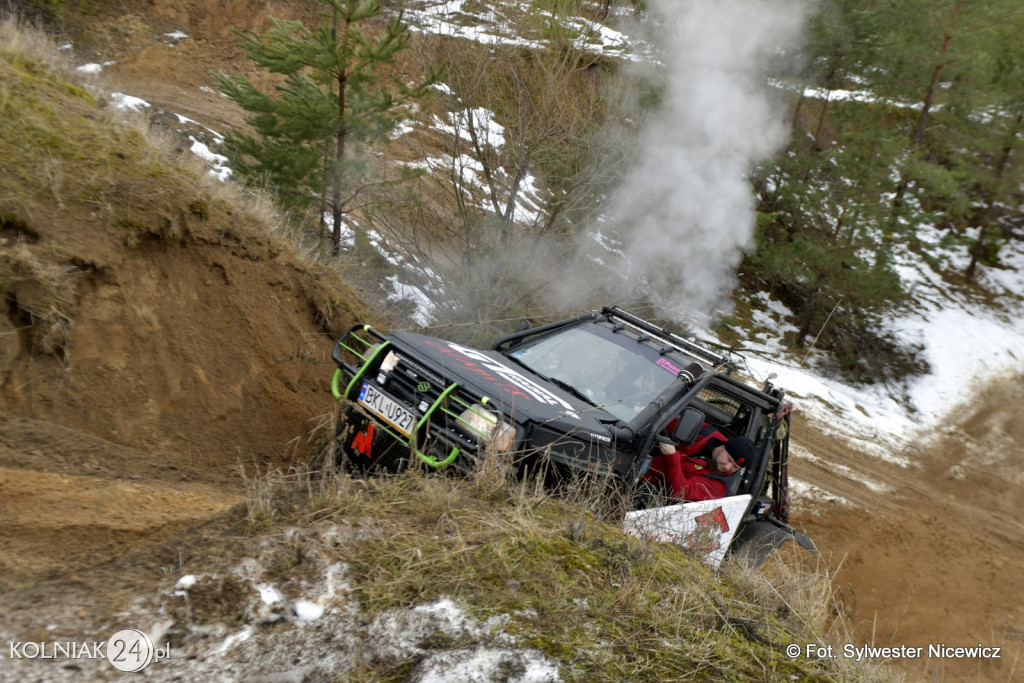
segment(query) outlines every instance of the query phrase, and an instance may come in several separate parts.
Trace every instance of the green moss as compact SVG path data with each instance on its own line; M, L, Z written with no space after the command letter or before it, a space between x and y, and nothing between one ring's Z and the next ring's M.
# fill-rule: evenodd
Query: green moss
M385 528L401 528L401 533L387 532L347 546L343 555L362 597L363 607L371 613L390 608L420 604L446 596L457 599L481 619L498 614L517 615L502 630L520 638L523 644L571 667L569 680L592 677L602 680L670 680L688 672L708 670L707 680L744 680L805 672L774 650L794 639L777 616L736 598L734 589L689 552L673 546L641 542L590 516L581 525L579 509L550 499L534 507L526 523L516 523L520 511L514 504L483 506L480 500L460 497L457 490L420 492L402 487L403 507L394 507L395 491L376 489L365 505L380 512L375 520ZM430 490L439 485L414 478Z
M204 221L209 220L211 213L211 209L209 203L205 200L196 200L189 205L189 211Z

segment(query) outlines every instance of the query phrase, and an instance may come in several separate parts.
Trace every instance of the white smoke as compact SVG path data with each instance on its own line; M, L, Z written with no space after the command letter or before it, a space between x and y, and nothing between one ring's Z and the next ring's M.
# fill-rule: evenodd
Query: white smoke
M586 249L591 263L599 262L608 269L603 280L619 282L616 272L624 278L609 294L623 299L640 294L660 301L672 314L705 319L726 302L735 282L736 268L752 241L755 213L749 174L755 164L779 149L786 139L785 110L769 83L769 65L777 68L779 57L798 42L809 5L808 0L650 0L646 25L654 30L647 38L658 50L657 81L664 89L660 108L644 124L634 166L613 196L602 232L606 238L612 234L621 247L613 252L590 244Z

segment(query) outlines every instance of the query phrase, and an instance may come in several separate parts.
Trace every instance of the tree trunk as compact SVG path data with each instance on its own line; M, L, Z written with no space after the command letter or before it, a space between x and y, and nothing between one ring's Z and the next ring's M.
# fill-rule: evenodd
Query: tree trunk
M954 6L938 55L938 61L933 72L932 77L926 92L918 122L912 137L913 146L920 146L930 111L934 103L935 96L939 88L942 73L947 63L946 59L952 39L952 33L963 5L963 0L958 0Z
M958 0L954 6L937 56L938 60L933 70L931 79L925 94L921 111L914 129L910 137L912 150L921 146L931 110L941 83L941 76L947 63L946 59L952 40L952 31L956 24L963 5L963 0ZM890 225L894 225L900 208L902 207L908 183L906 176L906 170L902 170L891 206Z
M849 200L846 200L841 206L836 221L830 241L831 246L837 244L840 236L845 225L845 220L849 205Z
M338 111L339 123L336 138L335 155L332 172L331 204L333 228L332 252L335 256L340 255L342 234L341 229L342 205L342 182L341 171L345 152L346 132L345 106L346 84L345 74L341 74L338 78Z
M978 264L989 229L989 224L986 222L982 222L977 238L970 251L970 261L964 273L965 280L973 281L976 275L977 264Z
M1011 158L1024 117L1024 109L1016 115L1014 125L1008 134L997 165L994 178L990 190L985 212L980 220L980 230L976 241L970 250L970 261L964 273L965 278L972 282L976 274L977 265L984 249L984 244L995 220L995 207L998 200L1000 188Z
M825 146L822 141L823 132L828 111L831 94L832 90L829 90L820 112L813 135L815 143L818 147L820 149Z
M802 89L794 106L791 121L791 129L796 131L798 128L800 116L805 99L805 95Z
M816 276L815 282L811 287L811 292L804 306L801 322L795 342L797 346L802 346L810 333L811 328L821 295L821 284L824 277L820 274Z

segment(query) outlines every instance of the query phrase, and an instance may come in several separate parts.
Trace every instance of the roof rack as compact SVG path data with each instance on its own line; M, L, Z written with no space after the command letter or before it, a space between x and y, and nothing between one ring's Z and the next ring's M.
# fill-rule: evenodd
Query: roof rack
M731 369L728 358L699 345L661 327L647 320L616 306L602 308L602 314L611 319L615 319L633 326L653 336L663 343L667 343L681 352L689 354L709 363L714 367L724 366Z

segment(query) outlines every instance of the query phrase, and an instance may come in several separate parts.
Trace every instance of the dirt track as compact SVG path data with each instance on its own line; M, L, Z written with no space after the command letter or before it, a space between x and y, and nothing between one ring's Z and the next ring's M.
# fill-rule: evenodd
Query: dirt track
M879 645L1003 646L1002 660L985 662L950 659L900 662L914 680L934 675L943 680L1015 680L1024 670L1024 577L1019 568L1024 565L1024 482L1020 474L1024 459L1024 426L1015 417L1024 395L1022 377L1007 377L990 385L942 431L933 444L922 444L908 455L913 464L906 469L858 452L806 424L794 424L795 440L815 457L796 457L790 475L845 499L846 503L797 500L795 516L816 540L836 574L836 582L852 628L851 641ZM834 463L849 469L837 472Z
M48 376L27 365L14 373L20 388L39 381L36 395L8 391L0 413L0 512L8 522L0 533L3 589L15 589L55 576L75 580L74 572L168 537L174 531L241 501L242 489L236 468L240 458L265 464L285 453L290 439L304 436L328 406L329 341L314 324L310 305L291 275L281 280L273 257L208 246L174 250L170 262L148 253L116 270L114 279L99 283L80 300L74 366L82 392L72 397ZM795 499L794 523L807 529L834 570L854 643L884 645L997 645L1006 648L997 662L958 661L900 662L916 680L928 677L1003 680L1024 676L1024 489L1024 426L1016 419L1024 399L1024 384L1019 376L994 384L937 443L909 456L921 466L904 469L857 452L796 417L795 441L816 459L796 457L790 474L848 502L826 502L813 498ZM107 51L94 51L91 58L116 60L108 75L118 89L218 129L239 118L219 97L199 88L210 85L209 68L242 68L228 27L256 25L266 13L247 3L196 2L158 7L148 16L140 8L104 25ZM173 49L152 37L178 28L191 36ZM31 612L16 589L0 596L2 607ZM860 482L865 479L885 485L876 491ZM148 402L155 385L160 404Z
M242 501L242 486L234 476L219 477L172 464L151 454L121 446L50 423L0 413L0 515L6 522L0 529L0 543L5 548L0 564L5 589L71 573L111 559L136 546L161 540L183 528Z

